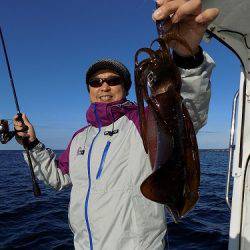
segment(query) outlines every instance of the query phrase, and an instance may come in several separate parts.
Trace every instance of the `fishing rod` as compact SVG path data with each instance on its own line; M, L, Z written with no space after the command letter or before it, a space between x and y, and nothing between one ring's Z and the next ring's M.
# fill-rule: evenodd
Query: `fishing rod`
M6 120L0 120L0 140L2 144L4 144L11 140L15 135L18 136L16 132L26 132L28 129L23 120L18 101L15 88L14 82L10 65L8 57L4 39L1 27L0 25L0 37L4 52L5 59L8 71L9 77L9 79L11 86L13 94L18 118L16 119L22 123L23 127L24 128L20 131L9 131L8 121ZM33 192L35 197L37 197L41 195L41 191L34 174L33 165L31 159L30 153L28 147L29 141L27 137L22 137L21 140L28 159L28 167L29 165L32 180Z

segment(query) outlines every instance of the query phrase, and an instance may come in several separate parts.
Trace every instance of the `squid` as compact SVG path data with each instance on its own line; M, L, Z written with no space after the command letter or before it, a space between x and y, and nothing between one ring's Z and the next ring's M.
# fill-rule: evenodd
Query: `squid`
M169 32L161 37L153 41L149 48L142 48L137 51L135 55L135 84L140 122L140 128L144 147L149 157L153 172L143 182L140 187L143 195L147 198L155 202L165 205L172 216L176 223L193 208L199 197L200 173L200 163L196 136L189 113L183 102L183 99L180 93L182 84L181 77L178 67L174 64L172 52L170 46L173 41L179 43L191 52L192 50L184 39L179 34ZM154 51L153 46L156 42L160 47ZM144 54L143 60L139 60L140 55ZM147 107L143 106L146 102Z

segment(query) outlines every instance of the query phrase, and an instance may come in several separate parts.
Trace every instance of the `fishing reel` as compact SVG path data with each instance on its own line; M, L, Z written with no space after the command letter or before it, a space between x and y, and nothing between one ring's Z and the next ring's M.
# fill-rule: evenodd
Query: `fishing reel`
M15 136L16 132L14 131L10 131L9 126L8 120L6 120L2 119L1 121L0 119L0 141L2 144L6 144L8 142Z
M0 142L3 144L5 144L9 142L14 136L19 137L17 134L17 132L26 132L28 131L28 127L25 125L24 124L23 129L19 130L10 131L9 126L8 120L3 119L1 120L0 121ZM19 118L20 121L21 118ZM21 139L23 138L21 137L20 137ZM20 117L20 115L18 116Z

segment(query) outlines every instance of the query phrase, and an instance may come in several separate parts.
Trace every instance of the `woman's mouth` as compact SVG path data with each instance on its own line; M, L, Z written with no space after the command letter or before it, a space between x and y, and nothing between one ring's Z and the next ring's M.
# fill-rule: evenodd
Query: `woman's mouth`
M110 95L102 95L104 96L100 96L99 99L102 101L108 101L112 100L112 96Z

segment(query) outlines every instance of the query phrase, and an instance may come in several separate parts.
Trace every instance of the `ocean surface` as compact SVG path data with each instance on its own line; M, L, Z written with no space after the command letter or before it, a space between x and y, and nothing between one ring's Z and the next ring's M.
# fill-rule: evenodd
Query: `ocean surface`
M23 159L21 151L0 151L0 249L46 249L73 249L73 236L68 226L67 217L67 213L70 189L57 192L50 188L46 187L40 182L42 194L41 198L34 198L32 193L29 169ZM221 150L200 150L201 166L201 179L200 198L195 208L178 224L174 224L168 216L168 235L166 236L170 250L188 250L192 249L201 250L218 250L227 249L230 213L224 198L226 180L228 157L228 152Z

